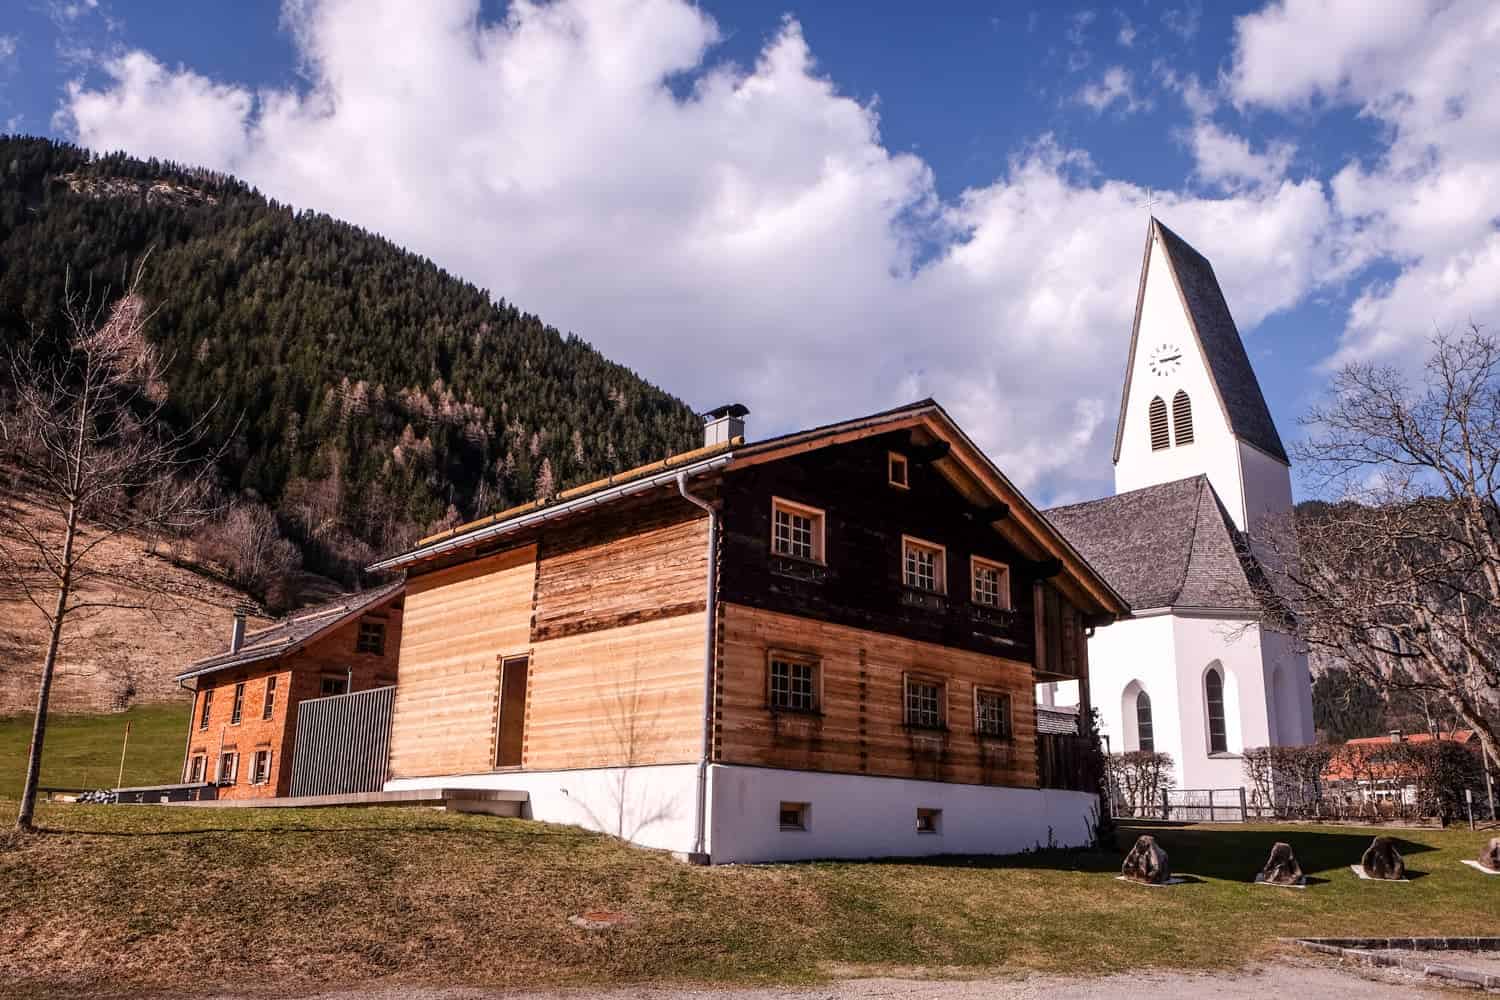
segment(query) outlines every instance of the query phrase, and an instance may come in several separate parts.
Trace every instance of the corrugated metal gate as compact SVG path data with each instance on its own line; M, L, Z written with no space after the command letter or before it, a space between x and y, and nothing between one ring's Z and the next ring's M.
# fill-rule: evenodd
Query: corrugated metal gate
M297 707L297 728L294 745L290 796L321 795L381 790L387 777L390 725L395 687L384 687L371 690L302 701Z

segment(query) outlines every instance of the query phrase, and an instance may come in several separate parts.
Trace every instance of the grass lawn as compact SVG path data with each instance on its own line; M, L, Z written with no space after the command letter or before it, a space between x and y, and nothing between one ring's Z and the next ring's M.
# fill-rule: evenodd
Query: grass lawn
M52 990L204 989L218 983L290 989L376 980L526 986L635 982L801 982L854 973L919 969L942 975L1039 971L1100 973L1144 966L1219 968L1264 956L1282 935L1493 933L1500 927L1500 886L1461 864L1489 834L1430 830L1395 831L1417 877L1407 885L1360 882L1349 870L1373 834L1371 830L1315 827L1182 827L1156 831L1177 871L1198 876L1192 883L1158 890L1115 881L1121 853L1061 852L1017 857L695 868L576 829L426 810L205 810L55 805L39 812L45 834L0 846L0 981L41 996ZM1316 884L1303 892L1248 884L1276 839L1290 840ZM634 923L605 933L579 931L566 917L596 908L625 911ZM14 804L3 803L0 822L8 827Z
M181 703L137 706L123 713L100 715L51 715L44 744L41 784L45 786L95 788L114 787L119 771L122 739L127 721L133 724L125 760L124 786L174 782L180 779L190 706L186 701ZM0 717L0 798L18 799L22 790L33 721L32 714Z

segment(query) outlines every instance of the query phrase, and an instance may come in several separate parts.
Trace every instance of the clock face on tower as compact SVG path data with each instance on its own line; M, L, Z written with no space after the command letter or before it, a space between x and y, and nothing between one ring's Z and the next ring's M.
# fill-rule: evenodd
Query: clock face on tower
M1181 349L1172 344L1162 344L1152 350L1149 356L1149 365L1151 372L1158 376L1165 376L1174 373L1181 366L1183 354Z

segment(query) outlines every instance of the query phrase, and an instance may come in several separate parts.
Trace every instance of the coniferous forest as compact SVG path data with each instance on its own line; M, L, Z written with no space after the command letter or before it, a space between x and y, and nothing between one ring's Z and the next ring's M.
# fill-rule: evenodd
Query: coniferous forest
M58 337L61 305L67 291L116 297L143 259L145 305L155 311L147 332L171 361L167 401L173 421L184 423L211 411L210 442L229 445L217 471L226 502L271 518L308 568L353 585L363 564L425 533L691 447L700 442L700 424L689 407L584 343L370 232L314 212L279 204L230 176L118 155L100 155L42 138L0 137L0 334L13 343Z

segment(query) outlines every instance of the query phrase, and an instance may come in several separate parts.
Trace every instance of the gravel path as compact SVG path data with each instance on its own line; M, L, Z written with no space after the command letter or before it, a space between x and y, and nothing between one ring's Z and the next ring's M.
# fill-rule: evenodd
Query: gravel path
M464 988L414 987L410 985L368 986L355 990L296 995L312 1000L594 1000L882 1000L899 997L920 1000L1024 1000L1063 997L1085 1000L1189 1000L1261 1000L1283 996L1306 1000L1360 1000L1391 997L1443 997L1451 995L1422 984L1420 975L1387 970L1359 972L1312 960L1293 959L1275 965L1257 966L1226 974L1145 973L1090 979L1036 975L1022 979L946 980L857 979L809 989L718 990L640 987L599 992L578 990L525 993ZM220 995L216 1000L265 1000L265 993L245 996Z

